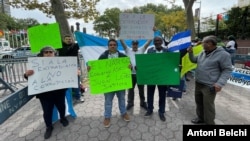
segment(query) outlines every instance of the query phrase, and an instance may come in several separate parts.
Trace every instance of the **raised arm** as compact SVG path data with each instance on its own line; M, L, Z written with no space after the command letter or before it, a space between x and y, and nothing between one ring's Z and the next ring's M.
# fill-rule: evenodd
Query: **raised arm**
M144 46L145 51L146 50L150 44L152 40L153 39L149 39L149 41L148 39Z
M125 52L127 48L128 48L126 44L122 38L120 41L122 46L124 50Z

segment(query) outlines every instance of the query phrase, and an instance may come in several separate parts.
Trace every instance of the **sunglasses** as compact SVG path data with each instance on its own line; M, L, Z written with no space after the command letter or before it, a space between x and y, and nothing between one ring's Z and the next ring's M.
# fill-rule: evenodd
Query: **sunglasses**
M51 54L55 52L53 51L45 51L42 53L46 54L50 53Z

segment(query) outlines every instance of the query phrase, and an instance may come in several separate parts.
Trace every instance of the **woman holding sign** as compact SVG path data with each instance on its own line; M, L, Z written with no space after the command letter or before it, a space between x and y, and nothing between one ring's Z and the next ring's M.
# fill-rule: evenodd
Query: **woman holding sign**
M60 117L60 121L64 127L68 125L69 123L65 116L65 107L66 109L65 102L65 95L66 89L61 89L57 90L49 91L42 93L41 93L36 96L40 101L43 111L43 116L46 126L46 131L44 135L44 138L47 139L51 136L53 129L52 121L53 111L54 105L58 109ZM56 50L51 47L47 46L43 48L42 48L39 54L37 55L40 57L54 57L56 53ZM25 78L28 79L28 77L34 74L34 71L32 70L27 70L24 75Z

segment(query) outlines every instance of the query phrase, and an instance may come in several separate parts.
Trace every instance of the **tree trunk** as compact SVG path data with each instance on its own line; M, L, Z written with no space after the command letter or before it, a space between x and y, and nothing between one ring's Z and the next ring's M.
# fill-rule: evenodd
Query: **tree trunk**
M185 7L187 21L186 19L187 22L188 28L189 29L191 30L191 39L195 39L196 33L194 25L194 21L192 7L194 3L195 0L183 0L184 5Z
M71 32L69 24L67 20L67 16L65 14L63 2L62 0L50 0L51 2L51 3L53 14L55 17L57 23L59 24L61 37L63 38L63 36L67 34L72 35L72 32Z

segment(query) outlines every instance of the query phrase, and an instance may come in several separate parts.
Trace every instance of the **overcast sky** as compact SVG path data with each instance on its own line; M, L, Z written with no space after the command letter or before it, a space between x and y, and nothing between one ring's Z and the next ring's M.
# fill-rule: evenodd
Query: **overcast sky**
M225 9L231 9L231 7L239 5L237 4L238 0L203 0L202 2L198 2L202 0L196 0L199 1L195 3L193 7L193 10L200 7L201 5L201 18L207 17L211 15L214 15L225 12ZM165 0L136 0L138 1L132 0L100 0L96 7L100 13L105 12L105 9L110 8L117 7L121 9L121 10L128 9L132 8L136 6L143 6L147 4L148 3L152 3L158 5L158 4L169 5L169 9L170 8L170 4ZM23 9L13 9L12 7L11 11L11 15L14 17L19 18L32 18L36 19L39 23L54 23L56 19L52 18L48 18L41 12L37 10L27 11ZM95 34L94 29L93 31L93 26L92 22L86 23L85 24L83 20L69 19L69 24L71 25L75 25L76 21L80 23L80 29L82 30L83 26L87 28L87 33L90 34ZM176 4L181 6L184 7L183 5L183 1L181 0L176 0ZM40 1L44 1L46 0L42 0Z

